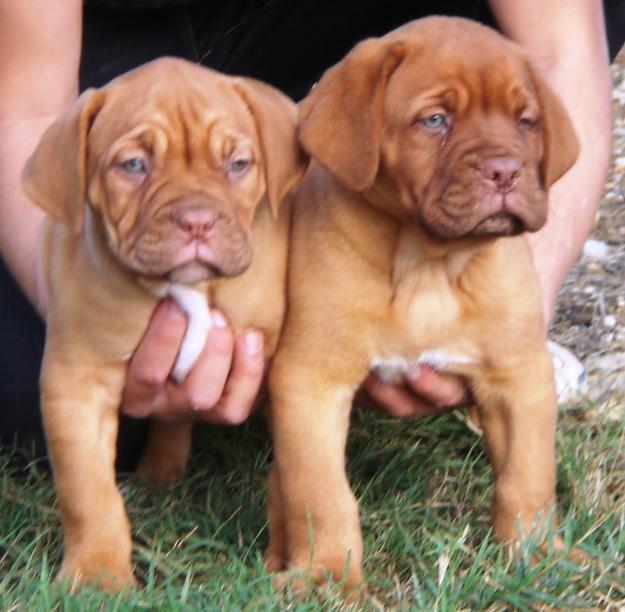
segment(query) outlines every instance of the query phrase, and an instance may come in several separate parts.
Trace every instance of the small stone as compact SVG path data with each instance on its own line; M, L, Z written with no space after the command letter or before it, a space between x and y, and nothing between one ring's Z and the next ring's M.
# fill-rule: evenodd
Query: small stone
M603 318L603 322L606 327L611 328L615 327L616 325L616 317L613 315L607 315Z
M608 255L610 248L603 240L595 240L591 238L585 242L583 252L586 257L590 257L592 259L604 260Z

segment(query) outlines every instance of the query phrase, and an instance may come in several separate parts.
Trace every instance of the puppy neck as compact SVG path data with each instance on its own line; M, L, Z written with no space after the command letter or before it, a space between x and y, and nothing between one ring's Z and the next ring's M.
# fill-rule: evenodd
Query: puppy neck
M440 267L451 281L457 279L476 256L485 254L494 249L500 238L479 239L439 240L431 238L417 223L407 222L403 224L398 238L394 261L393 272L394 279L404 278L413 271L425 265L432 267Z

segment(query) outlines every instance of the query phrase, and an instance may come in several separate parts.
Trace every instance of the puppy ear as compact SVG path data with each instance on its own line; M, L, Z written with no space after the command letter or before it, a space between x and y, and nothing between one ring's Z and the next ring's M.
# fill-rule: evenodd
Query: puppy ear
M554 183L572 167L579 154L579 142L570 118L563 104L534 66L530 66L530 73L538 96L542 117L543 141L544 149L541 164L542 179L545 187L549 187Z
M289 192L302 177L307 168L309 159L297 141L297 107L293 101L274 87L253 79L238 77L234 83L234 87L248 107L254 118L262 149L267 196L272 213L276 218L281 203Z
M342 61L326 71L307 97L300 104L300 139L306 151L328 171L353 190L362 192L373 184L378 170L384 115L385 92L388 79L404 58L406 52L402 42L379 39L368 39L358 44Z
M94 119L104 103L103 91L91 89L84 92L70 111L52 123L44 133L35 151L27 161L22 173L22 184L26 193L36 204L53 217L65 223L77 235L82 229L86 194L87 136Z

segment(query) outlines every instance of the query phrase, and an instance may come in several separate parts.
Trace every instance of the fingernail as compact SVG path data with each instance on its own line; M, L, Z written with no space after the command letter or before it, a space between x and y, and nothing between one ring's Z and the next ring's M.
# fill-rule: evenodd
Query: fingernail
M252 331L245 334L244 341L245 347L248 353L252 355L258 354L262 350L263 342L263 338L261 333L257 331Z
M409 366L406 372L406 377L412 380L416 380L420 378L423 372L422 367L418 364L413 364Z
M223 314L218 310L212 310L211 315L213 323L217 328L224 328L227 326L227 322Z

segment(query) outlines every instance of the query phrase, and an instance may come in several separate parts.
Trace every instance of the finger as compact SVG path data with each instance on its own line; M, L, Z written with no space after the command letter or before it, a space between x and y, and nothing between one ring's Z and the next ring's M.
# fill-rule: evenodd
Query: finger
M445 412L416 395L402 386L383 383L374 375L370 374L363 384L363 389L371 396L375 403L376 407L381 408L393 416L403 418L436 414L440 414Z
M168 299L159 303L152 316L145 333L129 363L126 379L126 384L122 399L122 411L126 414L137 417L144 416L150 412L151 406L166 382L177 355L180 345L186 329L186 316L173 300Z
M456 376L438 372L426 366L411 366L405 376L406 384L427 402L439 408L450 407L456 407L466 402L470 401L470 394L465 384L462 379Z
M232 331L223 314L217 310L212 310L211 315L213 323L204 348L183 385L188 397L188 402L195 410L200 412L212 409L222 397L233 359L234 339ZM200 414L200 418L204 417Z
M215 423L236 425L245 421L252 411L262 383L265 368L264 359L264 341L262 333L251 329L237 340L234 352L232 367L222 398L214 410L206 414L206 420Z

